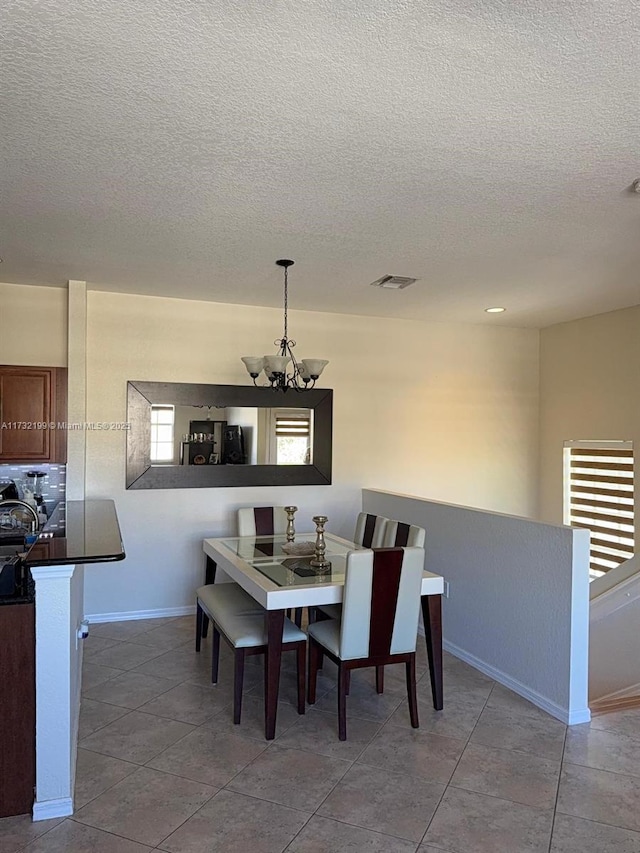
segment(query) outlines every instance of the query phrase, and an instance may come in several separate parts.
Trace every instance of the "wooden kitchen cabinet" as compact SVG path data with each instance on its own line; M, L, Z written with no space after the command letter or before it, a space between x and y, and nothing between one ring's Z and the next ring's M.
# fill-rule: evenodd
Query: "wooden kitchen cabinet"
M66 429L67 405L67 372L66 368L19 366L0 366L0 462L66 462Z
M0 729L0 818L29 813L33 804L35 780L35 604L17 604L0 607L0 718L2 722Z

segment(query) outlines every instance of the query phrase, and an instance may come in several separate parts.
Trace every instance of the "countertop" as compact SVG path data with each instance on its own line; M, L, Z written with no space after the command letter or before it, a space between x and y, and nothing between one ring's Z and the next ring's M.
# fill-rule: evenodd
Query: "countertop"
M68 501L59 503L51 517L39 534L38 539L31 547L15 570L15 587L12 593L0 595L0 605L30 603L34 602L34 584L29 568L109 562L123 560L125 556L114 501L106 500Z
M58 505L36 541L27 554L25 560L29 567L39 567L43 566L118 561L126 557L113 500L105 500L67 501Z

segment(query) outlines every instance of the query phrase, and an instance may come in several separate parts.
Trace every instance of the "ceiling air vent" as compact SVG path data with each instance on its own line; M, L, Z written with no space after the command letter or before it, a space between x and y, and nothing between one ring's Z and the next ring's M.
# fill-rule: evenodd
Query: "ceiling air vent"
M417 279L409 277L393 275L386 275L371 283L371 286L387 289L403 289L411 285L417 281Z

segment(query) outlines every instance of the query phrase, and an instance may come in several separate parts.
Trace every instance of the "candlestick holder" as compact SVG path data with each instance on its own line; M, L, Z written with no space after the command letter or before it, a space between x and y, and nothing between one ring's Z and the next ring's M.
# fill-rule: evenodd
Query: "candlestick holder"
M326 544L324 537L324 527L328 520L327 516L314 516L312 520L316 525L316 532L315 553L314 557L310 562L310 567L317 569L327 569L331 567L331 563L325 559Z
M284 508L287 515L286 540L288 542L294 542L295 538L294 516L299 507L293 506L288 506Z

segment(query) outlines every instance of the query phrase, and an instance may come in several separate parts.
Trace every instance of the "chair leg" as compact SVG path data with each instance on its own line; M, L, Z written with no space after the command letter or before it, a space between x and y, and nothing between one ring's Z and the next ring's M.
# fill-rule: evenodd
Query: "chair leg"
M341 661L339 666L338 683L338 713L339 735L339 740L344 741L347 739L346 724L346 702L347 688L350 672Z
M215 580L217 568L217 564L212 558L207 555L205 561L205 585L213 584ZM204 613L203 618L201 634L202 638L206 638L208 633L209 619Z
M220 645L220 634L214 624L213 628L212 639L212 683L216 684L218 680L219 657Z
M346 693L347 697L350 693L351 675L351 670L347 670L346 679Z
M314 704L316 700L316 694L317 674L322 655L321 649L318 643L311 637L309 637L309 665L308 688L308 700L309 704Z
M200 652L201 648L201 644L203 625L203 619L204 615L203 611L198 602L197 601L196 620L196 628L195 651Z
M297 656L297 677L298 699L298 714L305 714L305 696L306 674L306 642L302 641L298 644L296 652Z
M409 707L411 725L414 729L419 727L417 699L416 685L415 654L414 652L406 663L406 672L407 688Z
M234 697L233 718L234 724L239 724L241 720L242 699L244 674L245 654L244 649L235 649L234 686Z
M378 694L382 694L384 691L384 666L376 666L376 690Z

